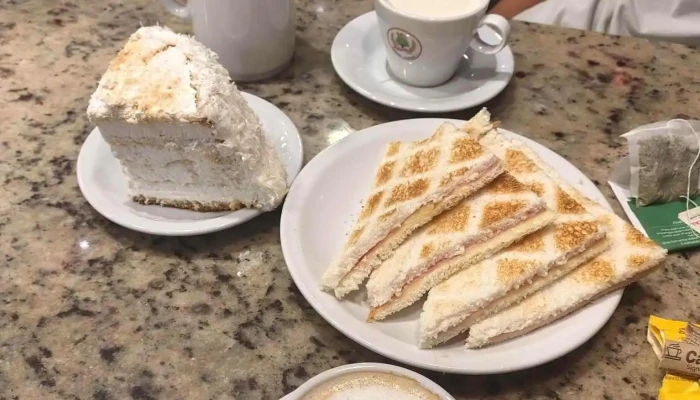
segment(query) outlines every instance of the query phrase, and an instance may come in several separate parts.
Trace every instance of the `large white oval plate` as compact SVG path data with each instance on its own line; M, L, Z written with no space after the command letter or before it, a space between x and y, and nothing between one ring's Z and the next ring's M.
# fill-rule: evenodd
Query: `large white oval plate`
M202 234L222 230L246 222L262 213L258 209L244 209L232 212L209 212L205 213L151 205L142 205L129 200L127 179L118 160L114 157L109 146L102 137L98 128L95 128L84 142L80 151L77 164L77 177L80 188L84 196L94 209L111 221L124 227L145 233L170 236L178 236ZM242 92L244 98L259 118L266 136L271 140L281 157L288 176L288 184L291 184L301 169L303 158L302 142L298 132L292 121L274 105L256 96Z
M616 308L622 295L622 289L557 322L519 338L494 346L477 350L465 350L461 342L435 349L425 350L418 348L418 318L421 306L416 305L399 317L376 323L365 323L368 309L364 302L364 293L354 296L353 300L338 301L331 295L319 290L319 279L335 254L341 247L355 219L388 142L396 140L415 140L429 136L445 119L413 119L378 125L352 134L319 154L303 170L295 181L285 202L281 218L281 243L287 266L299 290L321 316L351 339L373 351L400 362L422 368L453 373L476 374L500 373L523 369L542 364L570 352L590 338L605 324ZM563 158L540 144L509 131L501 131L508 137L518 138L530 146L566 180L591 198L610 208L603 195L583 173ZM451 121L460 124L464 121Z

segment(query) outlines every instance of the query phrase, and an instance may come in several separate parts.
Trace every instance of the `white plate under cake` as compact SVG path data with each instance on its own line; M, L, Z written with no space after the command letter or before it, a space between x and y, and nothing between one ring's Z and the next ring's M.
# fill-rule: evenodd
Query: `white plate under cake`
M81 151L78 169L80 186L91 205L108 218L126 227L144 232L174 235L202 233L227 227L279 206L301 165L301 142L292 123L282 112L263 100L239 91L213 52L190 36L178 34L164 27L152 26L138 29L111 62L90 100L86 115L98 127L86 141ZM170 209L190 210L202 215L182 213ZM169 220L179 226L166 226ZM151 207L137 207L129 202ZM111 155L105 154L105 145ZM100 192L110 194L101 197Z
M78 183L83 194L90 204L101 214L113 222L130 229L146 233L162 235L177 236L201 234L225 229L245 222L261 214L262 210L246 208L235 211L215 212L199 212L155 205L143 205L132 201L129 197L128 181L119 162L114 156L109 146L104 140L98 128L95 128L83 144L78 158L77 167ZM280 156L287 174L287 181L290 185L301 169L303 158L303 151L300 136L292 121L280 110L270 103L256 96L243 92L243 97L260 119L264 132Z

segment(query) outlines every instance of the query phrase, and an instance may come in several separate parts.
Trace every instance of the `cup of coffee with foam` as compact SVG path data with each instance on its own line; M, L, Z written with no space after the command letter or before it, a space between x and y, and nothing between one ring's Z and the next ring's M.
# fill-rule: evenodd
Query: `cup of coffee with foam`
M400 400L455 400L452 396L435 383L421 375L407 369L386 364L372 363L358 363L335 368L321 373L300 386L297 390L282 398L281 400L342 400L346 399L383 400L393 399Z
M385 45L389 69L398 80L410 85L424 87L435 86L446 82L454 75L470 46L475 50L488 54L498 53L506 44L510 33L510 26L507 20L499 15L491 14L485 15L489 0L374 0L381 37ZM479 38L477 31L481 26L487 26L494 30L501 40L497 45L488 44Z

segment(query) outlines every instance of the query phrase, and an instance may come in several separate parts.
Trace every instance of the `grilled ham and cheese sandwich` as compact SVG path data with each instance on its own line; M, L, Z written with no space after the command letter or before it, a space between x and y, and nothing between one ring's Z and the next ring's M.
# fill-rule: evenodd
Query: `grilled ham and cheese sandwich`
M503 163L471 138L467 132L477 136L494 128L487 111L483 110L468 122L463 131L448 122L444 124L429 138L414 142L393 142L387 146L384 158L379 166L369 195L343 249L322 277L321 286L324 290L331 291L339 298L358 288L377 266L392 255L394 250L414 231L444 211L453 207L466 197L480 189L503 173Z
M467 198L455 207L439 216L416 232L373 272L367 284L367 291L371 310L368 320L382 319L416 302L429 290L452 275L491 255L526 235L544 227L554 219L554 215L546 206L545 202L534 193L526 188L506 172L476 194Z
M466 331L471 325L488 316L507 307L526 295L532 281L545 282L559 271L568 271L604 251L611 243L605 239L606 226L568 194L523 154L498 148L494 153L506 162L506 171L526 186L535 191L556 214L556 220L545 228L529 235L492 257L463 270L431 290L424 305L420 320L420 345L425 349L444 342Z
M500 342L523 335L557 320L583 307L596 299L642 278L653 271L661 264L667 252L619 217L610 211L586 197L575 188L562 182L556 172L536 155L530 148L516 141L508 140L494 130L483 137L480 141L483 145L495 152L516 154L527 159L559 186L568 195L607 226L607 238L611 241L611 246L593 259L584 263L571 272L564 274L564 270L551 276L560 278L553 282L535 280L528 296L522 301L486 318L470 327L466 345L469 348L476 348Z

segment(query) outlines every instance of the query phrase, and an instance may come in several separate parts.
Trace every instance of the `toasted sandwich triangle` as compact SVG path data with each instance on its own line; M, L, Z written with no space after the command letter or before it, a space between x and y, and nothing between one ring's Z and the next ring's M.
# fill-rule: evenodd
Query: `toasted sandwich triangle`
M493 180L503 172L503 163L487 151L466 133L450 123L443 123L431 137L415 142L393 142L387 145L383 158L378 167L369 194L344 246L322 277L321 286L324 290L331 291L339 298L356 289L382 260L388 258L399 245L415 230ZM485 132L493 128L488 112L483 110L467 123L474 132Z
M484 260L456 274L431 290L425 303L421 317L420 342L422 347L432 347L464 332L473 324L510 305L531 292L524 288L535 280L541 282L549 280L558 273L567 272L605 250L609 243L605 241L606 227L597 217L587 212L583 206L568 194L542 171L523 153L517 150L495 147L493 152L506 163L506 171L525 186L531 188L557 215L552 224L514 243L494 256Z
M519 142L507 139L494 130L485 135L479 142L497 153L503 148L513 156L520 157L528 163L541 170L553 180L558 182L563 192L582 206L591 214L606 225L610 246L597 256L565 274L556 274L557 280L551 282L533 281L536 291L520 302L505 309L471 326L466 344L467 348L476 348L500 342L523 335L559 319L583 307L593 300L641 278L654 271L661 263L665 257L666 251L609 210L587 198L575 188L562 182L557 173L534 153L530 148Z
M372 308L368 320L382 319L416 302L430 289L452 275L491 255L527 234L542 228L553 220L554 214L547 209L545 202L506 172L477 193L465 199L452 209L443 213L417 231L374 271L367 284L368 300Z

